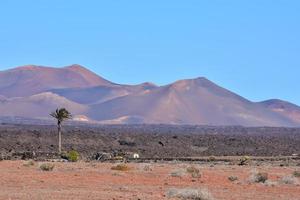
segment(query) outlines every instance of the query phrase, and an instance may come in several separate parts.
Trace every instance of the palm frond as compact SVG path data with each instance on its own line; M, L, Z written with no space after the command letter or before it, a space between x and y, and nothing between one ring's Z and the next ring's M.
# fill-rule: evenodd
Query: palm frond
M72 116L70 112L67 109L63 108L58 109L60 108L56 109L56 111L51 113L50 116L52 116L52 117L57 119L60 122L67 120L72 118Z

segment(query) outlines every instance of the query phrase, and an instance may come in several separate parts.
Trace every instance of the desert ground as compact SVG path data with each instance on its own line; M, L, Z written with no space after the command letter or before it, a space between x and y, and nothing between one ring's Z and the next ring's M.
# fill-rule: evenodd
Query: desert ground
M85 126L63 126L63 150L67 152L71 150L79 151L80 157L79 162L68 162L57 155L57 134L55 125L23 125L1 124L0 129L0 200L44 200L84 199L111 200L125 199L134 200L183 199L218 200L299 200L300 194L300 144L300 128L270 128L264 127L256 128L234 127L190 126L145 125ZM94 155L101 152L124 158L120 159L96 160ZM137 159L132 159L130 152L136 152L141 156ZM51 168L45 172L45 165ZM245 157L247 162L240 164Z
M173 162L165 163L126 163L126 170L112 170L112 167L119 165L117 163L81 162L72 163L54 162L54 171L42 171L39 166L44 162L18 161L0 161L0 199L9 199L13 200L20 199L25 200L58 199L62 200L67 199L82 199L113 200L122 199L139 200L178 199L171 193L183 189L188 190L193 189L206 190L210 194L209 199L224 200L299 200L300 192L299 178L291 178L294 171L300 170L300 166L293 166L285 167L273 166L266 163L260 166L248 165L250 166L222 165ZM268 180L264 183L258 183L251 181L251 176L256 170L257 172L268 173ZM196 175L188 172L189 167L199 169ZM230 176L238 178L236 180L228 180ZM282 177L289 177L288 181L282 181Z

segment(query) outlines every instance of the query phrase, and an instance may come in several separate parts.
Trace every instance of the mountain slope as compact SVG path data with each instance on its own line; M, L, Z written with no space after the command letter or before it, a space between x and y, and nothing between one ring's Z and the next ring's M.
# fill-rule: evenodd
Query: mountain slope
M157 87L153 84L149 83L142 83L144 84L134 85L119 85L117 84L105 86L100 86L85 88L72 88L58 89L48 90L59 95L67 98L75 102L82 104L93 104L100 103L119 97L125 96L131 94L137 93L144 92L148 90L151 90Z
M100 104L92 105L88 115L92 118L98 120L110 120L119 119L123 117L136 117L143 118L145 122L151 123L192 124L228 125L261 126L291 126L295 125L292 121L262 106L249 101L225 89L220 87L204 78L197 78L199 79L182 80L166 86L160 87L144 93L129 95L111 100Z
M82 114L86 112L88 108L86 106L78 104L69 100L65 98L49 92L45 92L47 93L42 93L27 97L19 97L11 98L0 101L0 110L1 116L14 116L32 118L49 118L49 114L59 107L64 107L72 111L73 115Z
M44 92L49 89L66 88L80 88L96 86L103 85L107 86L113 84L90 71L83 67L79 65L73 65L66 67L62 68L42 67L43 66L28 65L0 72L0 94L7 97L19 97L28 96L39 93Z
M270 126L300 126L300 106L279 100L272 100L256 103L250 101L230 91L223 88L204 78L181 80L165 86L159 86L149 83L145 83L137 85L123 85L110 82L79 65L72 65L68 67L60 68L45 67L30 65L0 72L0 116L16 116L28 118L49 118L49 113L59 107L65 107L70 110L77 120L83 121L94 120L103 123L123 124L142 123L187 124L216 125Z
M300 124L300 107L296 105L289 102L277 99L273 99L269 100L261 102L259 103L261 104L267 108L273 111L278 113L283 116L288 118L294 122Z

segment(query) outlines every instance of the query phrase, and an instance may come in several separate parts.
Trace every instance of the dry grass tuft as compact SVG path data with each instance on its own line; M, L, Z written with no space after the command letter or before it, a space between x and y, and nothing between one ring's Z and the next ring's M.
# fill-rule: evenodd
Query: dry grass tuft
M279 181L279 183L283 184L292 185L297 185L299 184L299 180L295 177L290 175L286 176L283 176Z
M152 171L153 170L150 165L144 165L143 167L143 171Z
M189 175L190 173L192 177L195 178L200 178L201 176L200 170L197 168L193 166L190 166L186 168L186 171Z
M30 161L27 161L22 165L26 167L34 166L35 164L36 163L32 160L28 160Z
M265 183L268 179L268 173L266 173L258 172L257 170L253 170L250 175L249 180L252 183Z
M300 177L300 171L294 171L293 174L294 177Z
M113 166L112 165L111 170L124 171L128 171L131 169L125 164L117 164L119 165Z
M183 169L175 169L177 170L173 170L170 174L171 177L177 177L182 178L184 175L185 177L186 171Z
M166 196L169 198L178 198L184 200L212 200L214 199L210 192L208 190L204 189L199 189L185 188L181 189L175 188L171 188L166 192Z
M248 165L250 161L250 157L248 156L243 156L243 157L239 159L239 161L238 165L242 166L247 165Z
M50 163L44 163L40 165L40 169L43 171L52 171L54 169L55 165Z
M236 176L229 176L228 179L229 181L233 182L238 180L238 177Z

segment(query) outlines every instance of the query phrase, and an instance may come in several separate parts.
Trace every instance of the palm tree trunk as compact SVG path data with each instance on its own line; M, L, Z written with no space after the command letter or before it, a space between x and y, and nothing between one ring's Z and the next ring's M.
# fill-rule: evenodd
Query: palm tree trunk
M60 155L61 153L62 145L61 130L61 123L58 123L58 149Z

